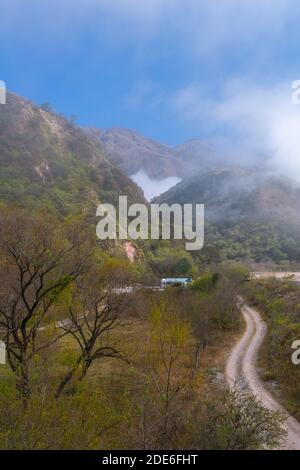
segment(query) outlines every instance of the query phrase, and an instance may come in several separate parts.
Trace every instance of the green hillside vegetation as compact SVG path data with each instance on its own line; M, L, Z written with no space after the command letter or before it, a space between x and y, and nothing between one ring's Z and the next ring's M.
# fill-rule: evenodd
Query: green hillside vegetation
M231 347L233 334L239 331L239 314L236 304L237 284L244 279L240 269L226 269L204 292L200 289L168 289L164 292L141 289L130 294L116 292L115 288L125 287L133 281L134 267L129 261L113 259L93 241L93 236L79 220L66 220L58 225L47 212L35 217L19 210L1 209L0 214L0 333L7 346L7 365L0 368L0 449L7 449L178 449L256 449L262 446L277 447L283 435L282 417L263 408L256 398L246 393L231 392L215 379L222 371L223 348Z
M177 203L194 203L205 204L205 243L202 251L194 254L201 263L222 262L226 260L242 260L257 263L266 263L271 262L284 265L300 262L300 213L299 208L300 188L296 183L285 178L275 177L266 172L236 167L229 167L205 174L199 174L183 181L158 198L156 202L172 204Z
M133 263L128 259L121 241L98 242L95 232L95 210L100 201L117 204L119 194L128 194L129 203L145 201L138 187L108 161L98 143L70 121L52 111L48 106L39 107L10 93L7 105L0 110L0 156L1 174L0 209L0 337L6 344L7 364L0 369L0 449L121 449L257 449L263 446L278 447L284 434L282 417L267 410L250 394L226 390L224 378L225 351L232 347L232 338L240 332L239 312L236 301L240 286L248 278L244 268L234 263L230 265L212 263L209 270L202 251L195 256L184 250L183 241L141 241L136 246L138 257ZM128 292L127 288L137 283L154 285L164 276L191 276L196 280L189 288L175 287L164 291L142 288Z
M71 121L51 111L48 106L38 107L26 100L9 93L7 99L7 104L1 107L0 120L0 201L10 203L29 208L46 207L61 215L65 215L83 211L94 215L98 202L117 203L119 195L128 195L130 202L144 202L142 191L106 158L99 144L91 138Z
M205 245L199 257L204 263L209 262L222 262L226 260L244 260L262 264L270 262L287 267L290 263L298 265L300 261L300 236L294 226L287 226L278 222L244 222L230 227L206 223Z

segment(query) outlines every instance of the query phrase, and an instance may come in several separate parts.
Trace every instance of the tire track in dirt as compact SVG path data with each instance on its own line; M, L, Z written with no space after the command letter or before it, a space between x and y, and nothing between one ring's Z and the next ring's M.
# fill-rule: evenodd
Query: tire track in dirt
M259 377L256 366L259 350L264 340L267 330L267 326L257 311L249 306L242 303L240 298L240 308L246 323L246 329L242 337L234 347L228 359L226 367L226 375L227 381L230 387L241 387L246 384L255 396L262 402L265 407L275 411L280 411L284 413L286 417L286 421L287 437L281 449L290 450L300 450L300 425L297 420L287 413L287 411L277 402L265 388Z

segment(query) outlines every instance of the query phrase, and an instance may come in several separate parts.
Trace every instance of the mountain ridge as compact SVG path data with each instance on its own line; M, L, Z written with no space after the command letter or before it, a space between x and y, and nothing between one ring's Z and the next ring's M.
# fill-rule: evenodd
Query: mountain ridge
M204 171L214 168L219 164L219 159L216 152L211 145L198 139L191 139L184 143L176 146L167 145L145 137L141 134L133 130L117 127L106 130L94 128L85 129L87 133L99 141L108 157L115 163L129 176L134 175L140 171L144 171L149 177L158 180L170 177L177 177L182 179L192 174L196 166Z
M7 93L7 103L1 106L0 113L0 165L1 169L0 182L0 201L8 203L17 201L21 205L36 207L42 205L48 206L61 213L66 214L74 210L89 210L94 211L99 202L117 203L119 195L127 194L131 202L146 202L140 188L106 157L100 144L86 134L82 129L66 118L54 112L47 106L38 106L24 98L12 93Z
M263 217L268 214L273 217L278 209L285 210L293 209L293 217L300 221L300 214L298 202L300 198L300 185L295 181L283 176L277 176L267 172L262 172L258 169L238 166L226 166L217 170L205 173L199 173L182 181L165 193L154 199L154 202L164 202L169 204L178 203L182 204L189 203L204 203L207 207L207 218L214 222L224 222L224 218L228 216L229 211L236 208L237 218L243 218L242 210L247 218L252 216L254 207L256 208L255 216ZM270 211L272 205L274 205L274 211ZM280 213L281 222L284 214ZM232 217L233 223L236 218Z
M286 177L261 172L256 168L231 167L223 167L215 171L204 174L199 173L182 181L162 195L153 200L157 203L178 204L197 203L205 205L205 239L204 248L199 256L207 262L229 260L246 259L257 262L266 262L271 260L277 263L294 262L300 262L300 212L299 208L300 194L300 185Z

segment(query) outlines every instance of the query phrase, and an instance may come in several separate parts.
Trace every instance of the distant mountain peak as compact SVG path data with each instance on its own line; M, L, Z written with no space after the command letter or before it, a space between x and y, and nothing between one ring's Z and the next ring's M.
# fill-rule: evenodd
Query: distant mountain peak
M173 147L145 137L141 134L133 130L116 127L106 130L88 129L87 132L99 140L104 150L108 157L130 176L134 175L142 171L151 179L160 180L171 177L182 179L198 171L207 171L215 168L219 165L220 161L216 153L211 145L196 139L192 139L180 145Z

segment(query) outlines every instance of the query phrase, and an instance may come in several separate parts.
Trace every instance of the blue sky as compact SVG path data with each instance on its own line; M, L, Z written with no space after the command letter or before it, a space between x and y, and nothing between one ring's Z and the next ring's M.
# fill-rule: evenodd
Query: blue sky
M298 159L294 146L300 144L295 136L287 135L284 116L291 120L298 133L299 115L290 103L291 82L300 78L300 1L293 0L0 0L0 79L5 81L9 89L38 103L50 102L56 110L68 116L76 114L80 125L106 128L117 126L132 128L150 137L169 144L176 144L191 138L201 138L220 142L224 140L251 149L253 141L261 152L275 152L280 162L288 149L294 162ZM280 138L274 143L274 132L279 130Z

